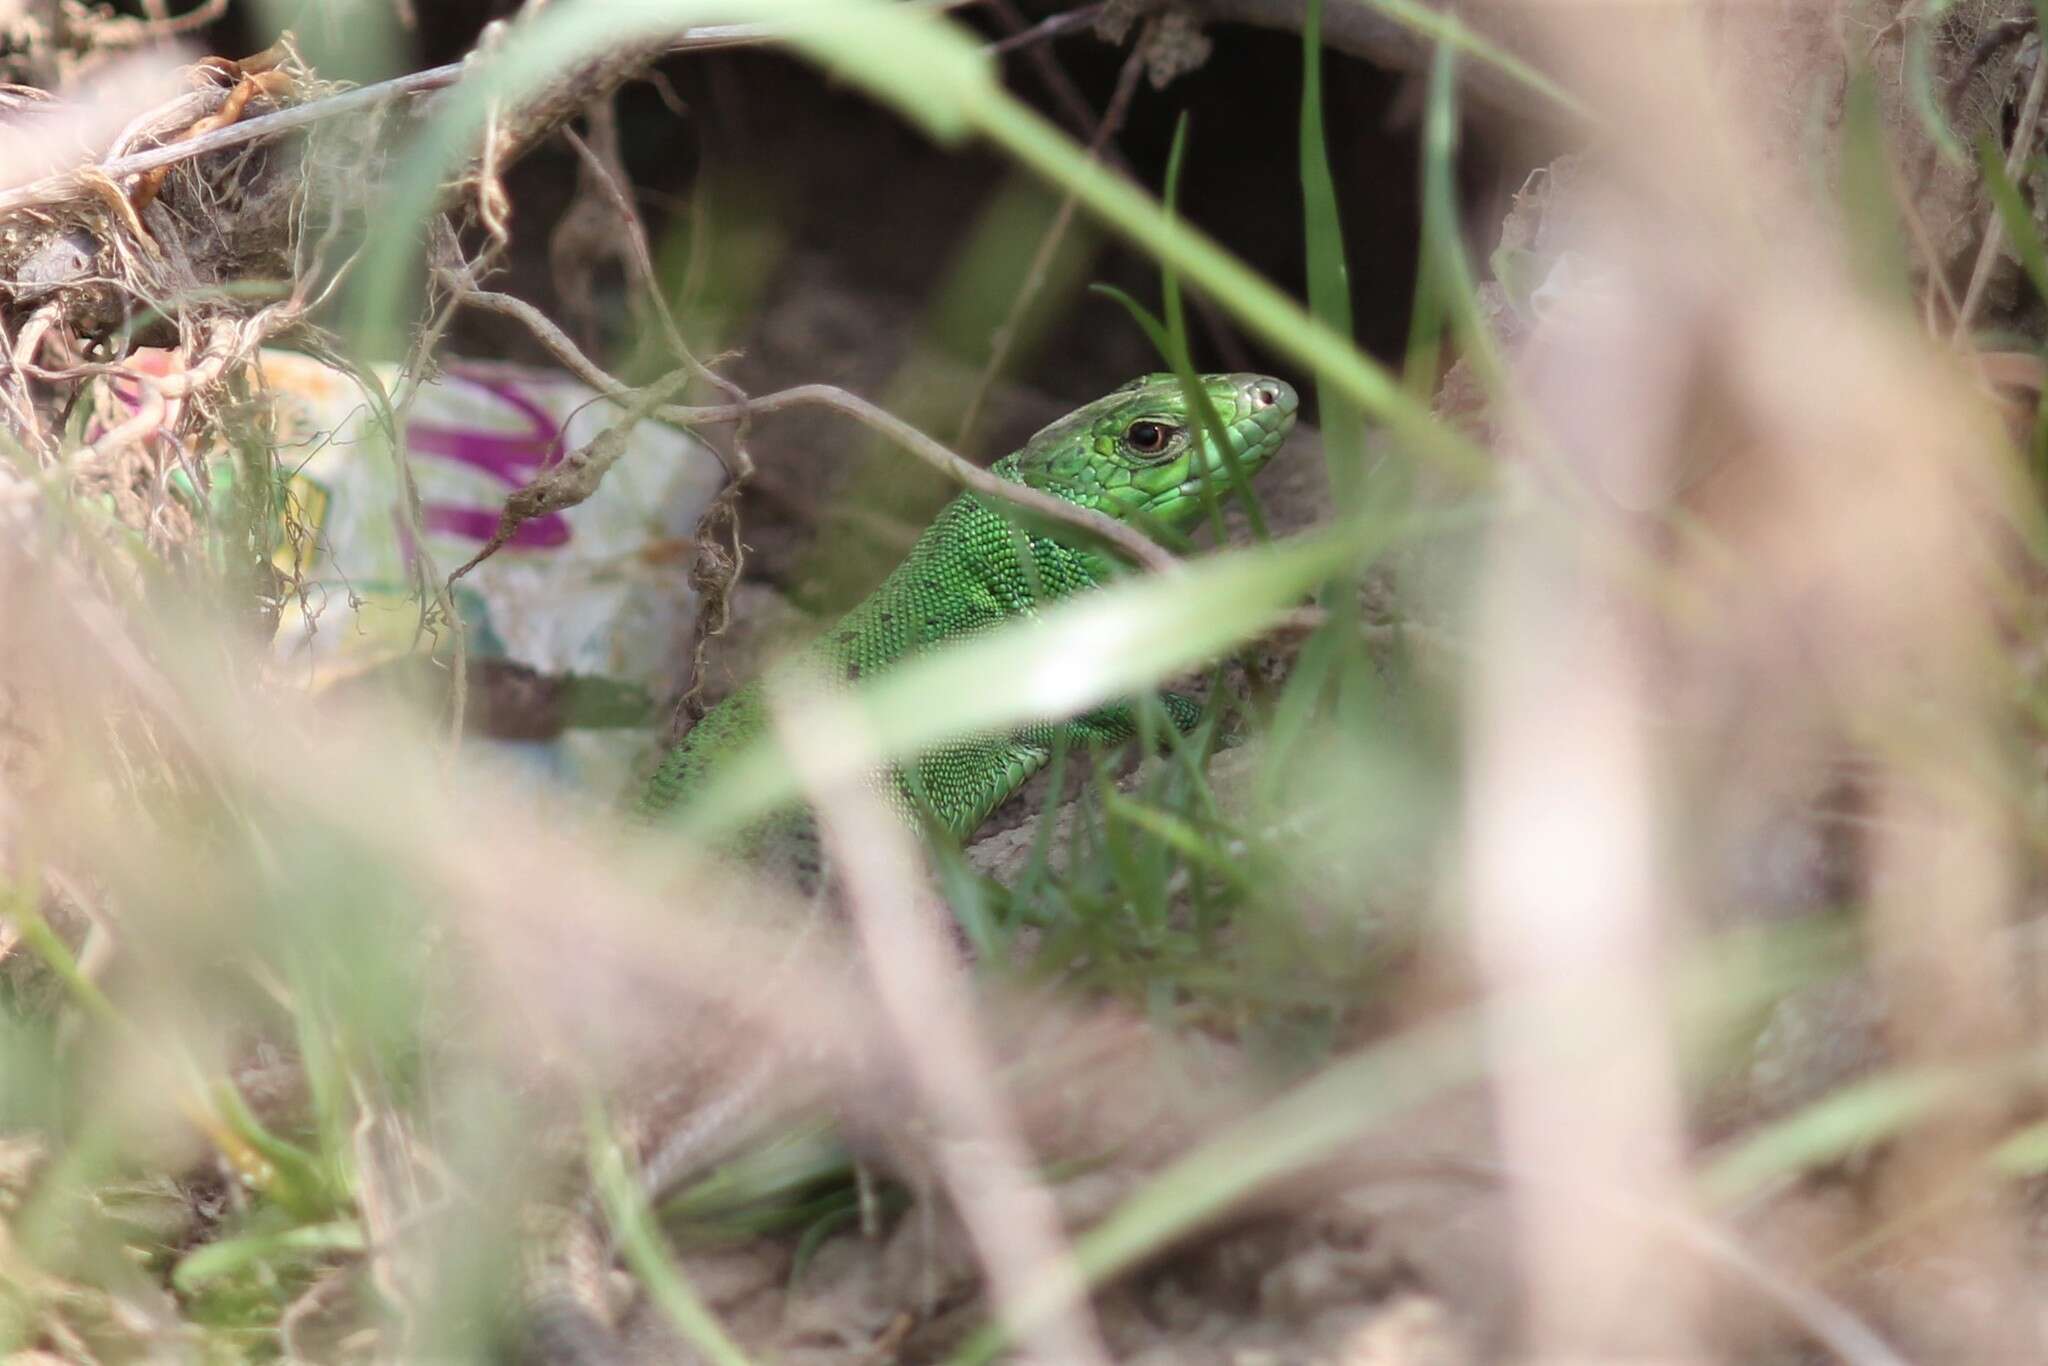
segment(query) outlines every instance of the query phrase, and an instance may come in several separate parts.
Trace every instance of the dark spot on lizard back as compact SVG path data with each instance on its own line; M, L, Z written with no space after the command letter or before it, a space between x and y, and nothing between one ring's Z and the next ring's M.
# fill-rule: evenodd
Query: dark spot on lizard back
M861 675L861 666L856 662L849 662L846 666L846 677L850 680L857 680Z
M850 629L839 632L837 636L838 643L847 644L854 642L856 632Z

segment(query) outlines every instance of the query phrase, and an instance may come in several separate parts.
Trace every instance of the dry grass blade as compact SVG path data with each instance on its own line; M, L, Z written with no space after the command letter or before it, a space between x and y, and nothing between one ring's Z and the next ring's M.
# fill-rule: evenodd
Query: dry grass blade
M1788 66L1835 61L1834 36L1818 26L1789 41L1765 8L1709 34L1664 11L1628 17L1625 62L1611 41L1591 44L1585 16L1548 15L1543 48L1601 108L1628 111L1633 134L1587 165L1551 220L1570 238L1575 272L1523 359L1568 477L1587 497L1554 548L1605 535L1629 537L1669 516L1680 529L1647 582L1633 585L1607 617L1552 634L1552 645L1589 653L1591 678L1554 676L1540 725L1580 716L1548 782L1552 799L1603 768L1603 734L1642 734L1643 717L1666 715L1683 723L1631 800L1556 837L1645 847L1646 832L1686 828L1659 811L1659 795L1702 773L1697 821L1723 822L1809 783L1813 755L1862 755L1869 763L1863 797L1880 823L1841 877L1866 906L1870 975L1856 986L1878 1022L1867 1045L1840 1010L1814 1027L1859 1067L1971 1065L2014 1056L2024 1039L1999 946L2017 902L2013 837L2000 775L2012 720L1998 687L1995 609L2010 591L2011 542L1997 511L2035 498L2015 484L1991 411L1941 346L1913 333L1911 316L1861 294L1844 236L1876 229L1839 221L1793 168L1805 109L1782 86ZM1967 1266L1972 1291L1927 1314L1886 1305L1876 1317L1902 1353L2019 1360L2039 1350L2013 1224L1989 1200L1949 1206L1889 1250L1935 1280L1935 1266ZM1879 1168L1880 1206L1923 1209L1937 1191L1987 1181L1981 1160L2013 1095L1988 1082L1977 1097L1918 1127ZM1700 913L1685 911L1689 887L1716 887L1705 868L1687 878L1670 869L1634 886L1659 903L1663 942L1680 942ZM1625 622L1636 674L1654 682L1602 701L1604 643ZM1616 1132L1663 1133L1666 1090L1653 1088L1642 1111L1576 1130L1595 1143ZM1585 1231L1584 1218L1555 1208L1545 1226L1560 1240ZM1823 1058L1798 1056L1777 1065L1825 1086ZM1672 607L1645 633L1638 602ZM1575 1122L1555 1112L1543 1131L1560 1142ZM2037 71L2020 117L2031 126L2041 87ZM1549 925L1551 937L1584 933L1584 922ZM1658 939L1618 945L1628 962ZM1560 1283L1550 1293L1567 1307L1579 1291Z
M814 787L814 804L829 862L843 880L867 967L901 1062L938 1129L933 1157L980 1252L999 1305L1022 1305L1038 1294L1053 1294L1063 1308L1032 1327L1026 1340L1047 1360L1086 1366L1109 1359L1080 1308L1079 1280L1052 1202L1033 1172L1033 1159L991 1078L995 1070L947 924L948 914L929 889L912 835L864 784L837 782L822 788L809 758L829 746L874 752L855 708L808 696L778 708L777 724L802 778Z
M1538 1175L1513 1189L1521 1210L1520 1262L1529 1278L1532 1351L1558 1360L1616 1355L1685 1358L1700 1352L1697 1286L1653 1250L1655 1237L1639 1223L1579 1199L1576 1187L1608 1189L1639 1208L1683 1209L1684 1142L1680 1095L1662 1003L1668 994L1664 917L1678 909L1658 837L1662 762L1647 721L1655 692L1647 621L1584 556L1583 546L1626 534L1623 520L1583 525L1567 526L1540 515L1499 529L1486 561L1471 726L1475 748L1467 813L1474 935L1496 1013L1489 1032L1503 1148L1509 1168ZM1531 346L1537 412L1580 439L1564 456L1578 476L1642 477L1612 465L1634 453L1629 406L1656 400L1627 358L1655 355L1604 337L1562 357Z

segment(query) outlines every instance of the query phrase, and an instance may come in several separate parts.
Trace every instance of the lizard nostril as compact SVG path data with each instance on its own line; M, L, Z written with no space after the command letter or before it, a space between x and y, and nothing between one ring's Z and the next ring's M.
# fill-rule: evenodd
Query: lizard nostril
M1276 403L1278 395L1275 389L1270 386L1260 386L1255 393L1256 402L1262 407L1269 407Z

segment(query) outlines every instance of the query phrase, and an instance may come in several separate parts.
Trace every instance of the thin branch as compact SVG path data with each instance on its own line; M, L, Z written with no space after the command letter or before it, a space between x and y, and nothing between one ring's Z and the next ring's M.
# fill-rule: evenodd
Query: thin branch
M1483 26L1456 19L1462 7L1439 10L1410 1L1396 5L1386 0L1352 0L1327 6L1321 23L1324 49L1362 59L1382 71L1420 76L1429 71L1439 38L1447 31L1473 38ZM1571 126L1585 116L1577 100L1520 58L1519 44L1507 46L1483 40L1484 56L1458 64L1456 75L1460 110L1488 128L1522 133L1532 123ZM1178 7L1201 20L1253 26L1298 34L1304 29L1306 0L1178 0ZM1475 6L1463 11L1468 17L1500 15L1512 6Z
M463 303L509 317L525 326L535 337L565 368L592 388L613 397L631 392L632 388L599 367L555 322L534 306L513 295L471 287L464 281L458 293Z
M962 415L954 442L965 446L987 396L1010 353L1027 310L1043 288L1055 254L1068 231L1078 205L1078 194L1069 188L1040 241L1003 324L995 332L991 349ZM1126 118L1145 65L1146 42L1142 37L1127 55L1105 113L1094 129L1087 152L1100 162Z
M613 166L571 128L562 133L618 215L634 269L648 296L672 352L703 378L716 378L697 362L687 346L678 323L661 290L643 222L631 197L621 184ZM728 379L722 382L736 400L741 396ZM617 154L615 134L610 152Z
M565 137L584 162L620 218L631 260L660 322L672 354L696 378L724 392L731 401L744 405L748 397L737 384L707 367L691 350L661 288L645 226L631 197L609 163L572 130L565 130ZM742 479L751 472L752 462L745 448L746 433L744 420L736 442L735 461L726 463L728 479Z
M50 175L0 194L0 214L87 192L86 176L90 172L115 180L364 110L396 99L437 90L453 84L465 69L462 63L453 63L381 82L258 117L186 141L155 148Z
M736 421L749 412L758 415L804 406L826 407L854 419L949 476L974 493L1016 506L1043 518L1068 525L1103 540L1146 569L1162 573L1178 572L1177 558L1131 526L1086 507L1004 479L971 462L886 410L835 386L814 384L794 387L752 399L747 405L695 408L672 406L657 410L657 416L679 425Z
M802 406L826 407L855 419L977 494L1002 501L1100 538L1146 569L1156 572L1176 572L1179 564L1172 554L1132 527L1099 512L993 475L882 408L834 386L813 384L790 388L732 405L709 407L665 406L655 411L659 419L685 427L727 422ZM636 391L600 369L550 320L535 307L511 296L483 291L465 291L463 301L515 318L525 324L551 353L583 381L612 399L629 399Z
M995 55L1000 55L1060 37L1091 24L1107 7L1106 3L1092 3L1047 17L1036 24L1005 37L990 45L988 51Z
M1087 141L1093 137L1097 124L1094 109L1044 42L1019 41L1032 37L1053 20L1047 20L1034 29L1012 0L991 0L990 9L995 18L1012 32L991 47L991 52L1002 53L1015 49L1022 52L1078 140ZM1121 174L1130 175L1129 166L1112 150L1109 163Z
M1115 144L1114 129L1121 119L1109 112L1098 122L1089 102L1044 43L1028 43L1021 47L1046 89L1069 122L1076 138L1088 144L1099 162L1122 177L1139 185L1138 176ZM1199 292L1190 299L1209 339L1228 370L1244 370L1252 367L1225 314ZM1009 37L991 46L990 52L1007 51L1011 41L1035 33L1010 0L989 0L991 12L1014 30ZM1143 34L1133 43L1133 61L1146 48L1148 40ZM1036 27L1043 29L1053 20L1047 20Z

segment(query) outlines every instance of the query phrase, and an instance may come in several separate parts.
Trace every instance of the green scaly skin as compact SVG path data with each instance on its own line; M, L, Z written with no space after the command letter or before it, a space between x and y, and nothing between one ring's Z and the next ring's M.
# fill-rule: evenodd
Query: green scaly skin
M924 652L981 632L1108 581L1116 568L1106 555L1018 525L988 500L965 492L944 508L902 562L874 592L803 652L796 663L814 677L854 684ZM1057 421L991 468L997 475L1122 520L1187 530L1233 487L1227 462L1212 449L1173 374L1154 374L1137 380ZM1071 747L1115 744L1137 733L1133 707L1126 702L1011 733L951 742L893 772L885 791L898 812L913 819L921 809L956 839L964 839L1048 761L1061 735ZM712 709L665 758L639 798L638 811L645 818L661 817L698 788L713 767L751 743L767 729L760 686L753 683ZM1272 457L1294 424L1298 400L1291 387L1268 376L1233 374L1201 377L1244 476L1255 474ZM1200 710L1186 698L1164 694L1167 712L1183 731L1194 725Z
M1117 568L1104 554L1016 524L1002 509L969 492L948 503L885 582L793 661L808 678L849 687L908 658L985 630L1107 581ZM1198 429L1173 375L1151 375L1133 382L1048 427L991 469L1000 476L1123 520L1187 529L1233 487L1228 465ZM1047 761L1061 736L1074 747L1116 743L1137 734L1133 707L1126 701L1081 716L945 745L886 775L883 792L906 819L924 812L955 837L963 840ZM588 1273L611 1263L609 1234L588 1199L571 1221L589 1256L560 1251L538 1277L528 1300L527 1360L611 1366L631 1359L617 1334L606 1294ZM704 717L665 758L637 803L642 817L656 819L697 793L715 766L750 745L767 730L759 684L738 691ZM1259 375L1211 375L1201 380L1226 431L1238 469L1249 478L1273 456L1294 424L1298 398L1287 384ZM796 810L750 831L736 851L759 863L793 859L799 879L817 871L815 834L806 814ZM719 1156L735 1131L699 1123L691 1132L697 1153L671 1151L649 1164L668 1173L662 1186L642 1192L651 1200ZM1199 707L1167 693L1166 712L1183 731L1199 719ZM729 1093L744 1108L748 1090L776 1067L771 1060Z

